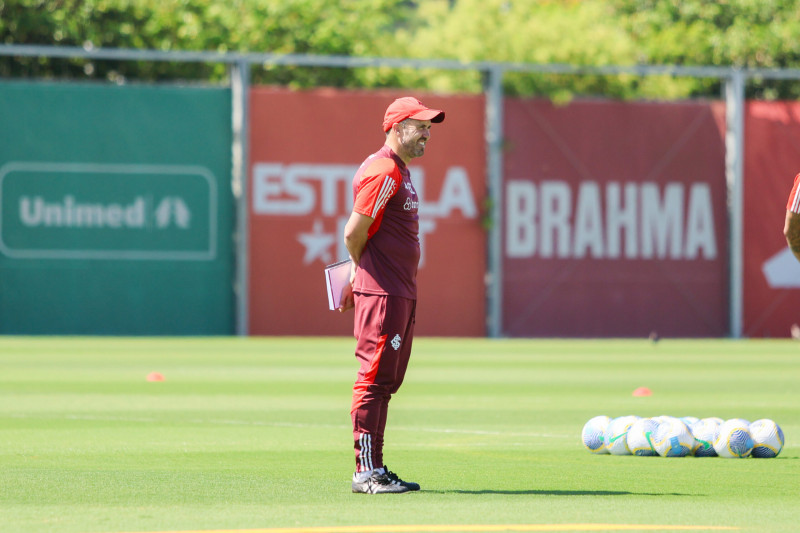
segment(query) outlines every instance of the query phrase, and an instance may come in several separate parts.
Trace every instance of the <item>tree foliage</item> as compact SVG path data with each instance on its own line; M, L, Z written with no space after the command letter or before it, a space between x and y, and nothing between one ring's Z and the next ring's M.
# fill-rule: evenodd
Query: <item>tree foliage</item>
M419 57L441 57L466 61L495 61L513 63L555 64L580 66L615 65L632 65L638 60L636 43L610 19L610 11L605 2L593 1L582 2L527 0L460 0L451 6L448 1L429 1L421 4L416 14L419 23L412 30L402 30L397 34L409 44L409 53ZM507 93L524 95L535 94L566 98L573 93L628 97L646 94L639 78L627 76L584 76L519 73L508 73L503 80ZM480 79L454 79L450 73L441 73L428 81L432 86L440 90L480 90Z
M373 45L405 19L410 11L404 0L339 0L335 3L325 0L239 0L199 2L190 0L0 0L0 42L91 47L230 52L266 52L284 54L370 55L375 52ZM226 75L225 65L216 64L114 61L102 61L4 58L0 64L0 75L82 76L120 81L127 79L152 80L179 79L220 80ZM297 86L360 86L355 73L344 69L274 67L254 70L254 81L258 83L290 84Z
M0 42L7 43L137 49L254 52L435 59L571 65L662 65L800 68L800 0L455 0L212 0L0 0ZM507 93L567 98L574 94L635 98L719 97L719 80L660 76L617 75L613 76L538 74L510 71L503 80ZM253 68L253 82L295 86L375 87L396 86L451 92L480 92L484 82L481 72L426 69L359 68L355 69L275 66ZM226 67L220 64L7 57L0 57L0 77L28 76L103 79L114 81L183 79L216 82L227 77ZM749 96L769 98L797 98L800 94L797 82L755 81L748 85Z
M649 64L712 65L761 68L800 68L800 0L725 0L714 2L695 0L688 1L672 0L609 0L616 18L622 23L625 30L638 44L641 51L640 62ZM764 98L797 98L800 94L796 82L767 82L754 80L747 89L750 96ZM692 87L690 94L705 94L715 85L707 80L698 80Z

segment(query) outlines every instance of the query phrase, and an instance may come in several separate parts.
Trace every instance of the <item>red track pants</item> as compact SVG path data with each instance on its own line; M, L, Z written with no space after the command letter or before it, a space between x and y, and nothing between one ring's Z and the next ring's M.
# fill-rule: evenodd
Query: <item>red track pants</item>
M383 467L383 446L388 406L391 397L402 384L410 356L414 329L416 301L400 297L355 293L355 308L354 331L357 342L355 355L361 365L354 386L351 410L356 464L356 471L366 471Z

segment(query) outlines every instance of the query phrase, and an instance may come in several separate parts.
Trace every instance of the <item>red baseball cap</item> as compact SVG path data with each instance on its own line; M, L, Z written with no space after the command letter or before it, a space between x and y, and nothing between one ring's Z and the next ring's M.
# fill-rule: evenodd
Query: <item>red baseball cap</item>
M411 97L403 97L397 99L389 105L385 113L383 124L383 131L386 132L394 125L408 118L419 120L429 120L434 123L439 123L444 121L445 115L444 111L428 108L415 98Z

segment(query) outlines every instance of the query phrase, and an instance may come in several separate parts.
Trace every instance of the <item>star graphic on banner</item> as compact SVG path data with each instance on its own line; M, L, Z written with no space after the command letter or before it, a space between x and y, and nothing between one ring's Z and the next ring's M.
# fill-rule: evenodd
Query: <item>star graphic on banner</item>
M318 219L314 221L313 227L311 233L302 233L298 234L298 240L305 248L305 254L303 260L304 264L311 264L314 260L319 259L326 264L331 262L331 258L330 247L335 243L335 235L324 232L322 221Z

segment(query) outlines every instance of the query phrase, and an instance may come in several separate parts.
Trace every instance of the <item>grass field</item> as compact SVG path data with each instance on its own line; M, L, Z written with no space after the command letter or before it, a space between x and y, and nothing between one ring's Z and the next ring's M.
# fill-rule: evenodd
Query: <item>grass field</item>
M0 337L0 530L4 533L90 533L220 531L345 533L487 531L692 531L795 532L800 530L800 343L788 340L740 341L714 340L547 340L417 339L405 385L392 401L384 456L391 469L423 486L417 494L373 496L350 493L350 477L354 466L349 415L350 393L356 370L352 338L38 338ZM619 415L772 418L783 427L787 445L777 459L674 458L592 455L579 442L583 423L597 414ZM640 385L652 389L652 397L633 397L631 392ZM166 381L149 383L145 377L156 370Z

